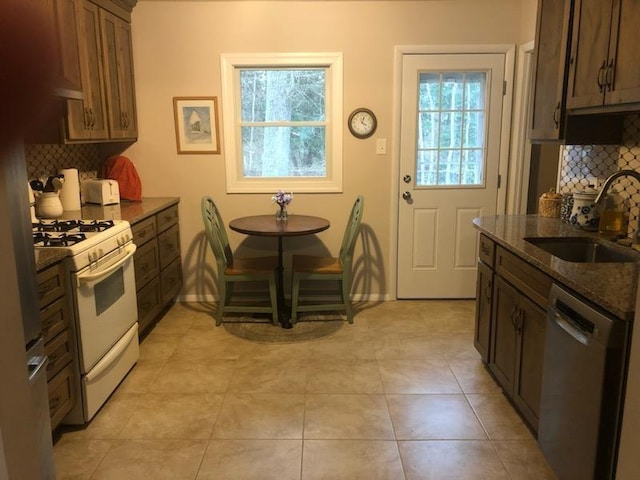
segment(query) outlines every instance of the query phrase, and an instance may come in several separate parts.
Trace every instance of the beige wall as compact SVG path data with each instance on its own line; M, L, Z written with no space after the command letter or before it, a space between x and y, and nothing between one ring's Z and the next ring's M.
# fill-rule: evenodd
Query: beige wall
M522 0L521 17L521 25L520 44L524 44L529 42L535 40L535 35L536 19L538 0Z
M184 299L211 292L201 289L201 268L204 249L199 204L201 196L207 194L214 196L227 221L233 217L275 211L268 195L226 195L225 190L224 150L221 155L176 155L172 100L174 96L221 96L220 54L246 52L342 52L344 56L344 117L359 105L371 108L377 115L379 124L376 134L368 140L358 140L344 132L344 190L342 194L296 194L291 207L291 212L320 215L329 218L332 228L314 237L285 240L287 252L327 250L337 255L348 211L356 195L361 194L366 198L364 219L367 271L358 278L357 291L383 295L393 292L391 237L396 231L390 220L397 201L391 197L393 162L393 58L395 45L474 44L522 44L523 28L530 29L530 22L519 0L384 1L325 2L319 1L254 2L250 1L211 2L165 1L159 2L140 0L133 12L133 37L140 140L126 153L134 161L142 179L145 196L181 196L181 233L185 278ZM254 251L275 248L275 240L254 241L243 242ZM375 155L376 138L387 138L389 147L387 155ZM232 246L238 247L246 237L231 233ZM523 0L526 7L535 1Z

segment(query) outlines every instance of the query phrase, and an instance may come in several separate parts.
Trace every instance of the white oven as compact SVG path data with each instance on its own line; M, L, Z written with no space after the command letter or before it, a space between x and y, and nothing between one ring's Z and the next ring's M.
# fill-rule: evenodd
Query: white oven
M73 327L76 343L78 402L63 422L70 424L82 424L89 421L104 403L136 362L139 356L137 310L133 256L136 250L129 224L125 221L103 221L93 222L71 221L51 221L53 228L47 223L34 224L34 243L37 248L63 248L67 254L66 263L72 294L75 321Z
M88 372L104 355L130 328L137 319L137 311L133 257L136 247L131 243L120 248L78 272L72 272L71 276L75 298L78 333L82 340L80 347L80 368L83 373Z

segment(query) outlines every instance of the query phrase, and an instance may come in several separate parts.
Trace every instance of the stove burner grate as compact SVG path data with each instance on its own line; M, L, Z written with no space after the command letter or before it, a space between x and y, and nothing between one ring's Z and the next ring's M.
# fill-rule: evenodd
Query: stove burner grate
M70 234L64 233L51 235L53 234L46 232L33 232L33 241L35 246L65 247L76 244L86 239L86 235L83 233Z
M76 220L39 220L41 221L32 224L32 229L37 232L64 232L72 230L78 228L79 222Z
M114 226L114 220L81 220L76 224L81 232L101 232L110 228Z

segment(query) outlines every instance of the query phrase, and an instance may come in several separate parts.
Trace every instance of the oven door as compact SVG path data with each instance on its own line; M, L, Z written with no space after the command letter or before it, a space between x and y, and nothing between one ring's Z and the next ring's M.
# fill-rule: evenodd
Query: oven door
M137 308L133 259L137 247L131 243L109 254L95 264L72 274L75 293L81 372L86 374L107 352L137 321Z

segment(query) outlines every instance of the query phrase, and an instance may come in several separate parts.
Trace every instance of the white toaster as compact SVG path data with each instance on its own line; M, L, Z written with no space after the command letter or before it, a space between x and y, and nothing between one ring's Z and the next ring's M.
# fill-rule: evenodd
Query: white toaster
M120 196L118 182L112 179L90 179L82 182L82 197L85 203L93 203L101 205L120 204Z

